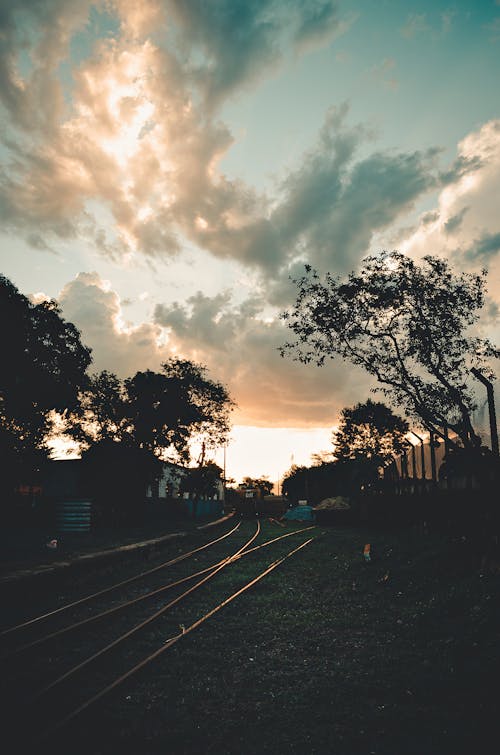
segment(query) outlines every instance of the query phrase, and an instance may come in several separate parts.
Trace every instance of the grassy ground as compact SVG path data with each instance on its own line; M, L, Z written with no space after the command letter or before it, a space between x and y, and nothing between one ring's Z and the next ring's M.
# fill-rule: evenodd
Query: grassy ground
M0 563L3 572L7 574L21 568L27 568L41 563L46 564L71 559L83 554L112 548L157 537L171 532L190 531L207 520L195 521L186 517L180 518L165 515L156 517L151 516L140 524L111 526L93 529L87 533L58 533L55 527L35 527L29 528L25 526L7 527L0 533ZM57 550L48 549L47 543L54 538L58 540Z
M324 753L380 755L441 755L480 752L489 739L489 751L496 751L497 727L498 623L499 576L481 575L462 540L454 542L407 532L389 532L317 529L315 541L168 651L71 725L63 736L75 752L116 754L245 753ZM303 539L302 535L245 558L207 584L197 599L179 605L159 627L141 637L133 652L146 655L193 621ZM261 541L284 531L266 522ZM371 542L373 561L365 564L361 552L365 543ZM247 522L241 535L249 536L254 524ZM127 663L127 650L114 662Z

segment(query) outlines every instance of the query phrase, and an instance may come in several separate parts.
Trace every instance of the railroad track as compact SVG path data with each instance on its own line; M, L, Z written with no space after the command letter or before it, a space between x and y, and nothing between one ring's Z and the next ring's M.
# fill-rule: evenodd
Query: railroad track
M203 545L182 554L147 570L142 571L133 576L115 583L107 587L76 600L17 624L4 630L0 631L0 638L14 633L69 610L82 605L153 574L161 570L174 565L212 546L228 537L240 528L240 522L229 531L221 536Z
M61 711L64 706L68 681L89 666L98 666L94 674L100 676L103 658L165 615L171 609L186 599L231 565L243 558L292 536L314 529L309 527L284 534L257 545L253 545L260 532L260 522L257 522L256 530L246 542L231 553L208 566L166 583L142 595L65 626L14 648L6 659L11 665L22 660L29 661L33 651L40 646L64 635L69 635L76 630L98 621L108 621L116 614L181 586L188 582L197 581L120 635L57 676L51 679L44 678L31 696L27 707L23 708L23 718L27 716L33 723L26 752L32 752L37 741L48 742L52 735L68 726L70 722L132 676L140 671L200 626L220 610L252 587L286 560L310 543L313 538L307 540L275 560L260 573L186 627L179 628L160 645L154 652L147 654L109 682L101 685L101 689L82 702L72 703L62 716ZM178 563L222 540L239 528L235 527L223 536L201 547L188 552L146 571L77 600L24 622L3 632L4 635L16 636L28 627L43 625L54 616L80 605L163 569ZM54 693L60 693L54 703ZM59 712L54 719L54 709Z

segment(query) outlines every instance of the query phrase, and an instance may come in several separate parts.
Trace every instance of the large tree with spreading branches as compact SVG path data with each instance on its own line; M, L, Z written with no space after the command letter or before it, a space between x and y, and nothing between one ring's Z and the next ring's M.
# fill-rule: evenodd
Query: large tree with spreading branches
M345 281L328 273L323 280L310 266L306 266L305 275L297 280L298 296L294 307L282 316L298 339L282 346L281 353L305 363L323 364L327 358L339 357L363 368L378 381L379 390L410 417L419 421L428 429L443 437L445 425L452 429L464 447L473 447L480 442L470 418L477 405L470 377L471 367L479 369L487 378L494 378L489 361L500 356L500 351L489 341L472 332L484 303L486 274L455 273L446 260L428 255L418 262L394 250L365 258L358 272L351 272Z
M189 443L195 438L204 443L206 448L213 448L224 443L230 428L229 419L233 404L226 388L220 383L209 378L205 367L187 360L172 358L162 365L162 372L144 371L122 381L114 374L104 371L90 377L86 391L81 394L79 407L68 419L66 430L84 449L105 442L109 441L151 452L156 456L163 458L167 452L185 461L189 459Z

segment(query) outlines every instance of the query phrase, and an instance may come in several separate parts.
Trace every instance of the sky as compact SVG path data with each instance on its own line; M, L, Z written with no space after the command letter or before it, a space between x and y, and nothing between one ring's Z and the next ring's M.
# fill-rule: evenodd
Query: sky
M278 347L289 337L279 315L296 300L292 278L302 273L304 263L340 275L355 269L366 254L396 248L418 259L425 254L443 255L459 270L488 269L488 298L481 331L500 342L500 0L451 1L343 0L111 0L0 0L0 269L25 295L59 300L64 318L75 323L93 354L93 370L109 369L124 378L144 369L158 370L165 359L175 354L207 365L210 377L226 384L237 406L227 457L227 475L240 480L245 474L279 480L293 462L309 464L311 453L331 450L331 433L342 408L370 398L371 383L362 372L335 360L321 369L280 358Z

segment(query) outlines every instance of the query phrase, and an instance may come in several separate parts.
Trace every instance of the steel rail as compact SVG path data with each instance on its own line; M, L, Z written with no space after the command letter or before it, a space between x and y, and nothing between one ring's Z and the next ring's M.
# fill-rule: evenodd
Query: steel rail
M256 531L248 541L234 554L225 559L222 563L209 574L182 593L144 620L126 632L98 651L67 671L62 675L40 690L30 699L32 703L37 701L50 690L83 668L139 631L162 615L170 608L175 605L215 576L220 571L227 566L258 537L260 530L260 521L258 521Z
M180 633L169 639L158 649L112 682L95 695L84 702L49 729L44 732L38 741L42 741L63 727L81 713L140 670L150 663L175 644L197 628L208 619L257 583L289 558L312 542L316 538L310 538L284 556L275 561L260 574L215 607Z
M150 569L131 577L77 600L67 604L2 631L0 631L0 637L7 635L74 607L82 604L142 578L169 566L173 565L221 541L230 535L239 528L241 521L234 528L220 537L206 544Z
M94 615L86 618L62 628L42 637L20 646L7 655L3 656L2 660L7 660L27 650L40 645L50 640L82 627L100 619L110 616L135 604L139 603L209 572L226 562L228 559L232 562L237 560L255 551L268 546L273 543L297 534L314 529L314 526L293 531L277 537L257 546L248 549L237 555L233 555L225 558L220 561L194 573L151 591L146 594L137 597Z

